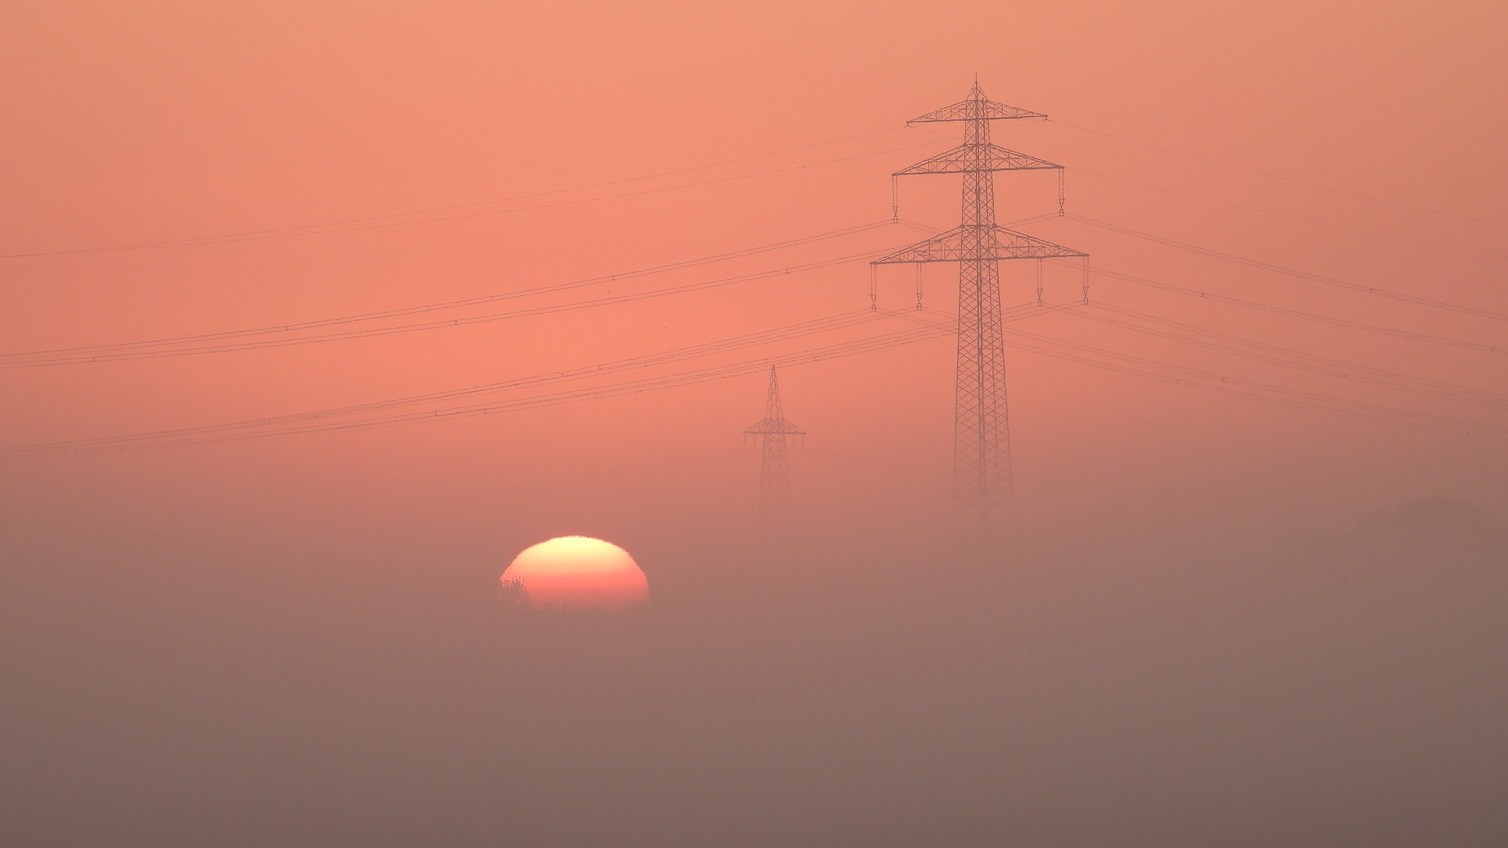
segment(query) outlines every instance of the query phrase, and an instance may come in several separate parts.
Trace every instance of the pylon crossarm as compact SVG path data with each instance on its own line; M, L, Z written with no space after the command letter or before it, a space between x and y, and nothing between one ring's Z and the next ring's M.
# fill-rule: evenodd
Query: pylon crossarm
M871 261L871 265L935 262L957 262L976 259L999 260L1085 257L1085 253L996 225L981 237L975 236L975 228L961 226L903 248L898 251Z
M1087 257L1086 253L996 225L993 229L993 252L985 258L1001 259L1033 259Z
M1038 113L986 99L979 85L975 83L968 98L953 104L912 119L906 123L961 121L984 119L984 120L1046 118L1045 114Z
M962 173L990 171L1063 169L1063 166L1035 157L991 144L986 147L981 145L961 145L894 173L893 176Z
M780 420L763 420L745 429L744 433L750 435L787 435L802 436L806 434L804 430L789 422L782 419Z

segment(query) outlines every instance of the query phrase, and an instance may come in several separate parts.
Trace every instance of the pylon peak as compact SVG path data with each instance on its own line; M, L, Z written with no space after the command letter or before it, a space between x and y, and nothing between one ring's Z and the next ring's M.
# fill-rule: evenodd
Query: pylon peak
M989 100L985 96L977 78L965 99L951 105L912 119L908 123L983 120L1020 119L1027 118L1047 118L1044 114Z
M768 435L775 434L804 435L806 432L784 418L776 368L772 365L770 371L765 417L743 431L751 435Z
M761 472L759 510L760 522L767 531L776 530L788 520L790 510L788 452L787 436L802 437L806 432L784 419L776 370L772 364L770 371L765 417L755 424L745 429L745 434L759 436L761 440Z

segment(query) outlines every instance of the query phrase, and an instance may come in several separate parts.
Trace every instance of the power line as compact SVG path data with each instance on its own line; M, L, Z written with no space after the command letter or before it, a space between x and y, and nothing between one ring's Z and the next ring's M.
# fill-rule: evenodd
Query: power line
M1494 354L1508 353L1508 346L1490 345L1421 332L1372 324L1261 303L1241 298L1187 287L1135 275L1095 267L1090 270L1091 275L1107 277L1214 302L1218 302L1294 318L1420 341L1424 341Z
M632 197L755 178L879 156L889 153L935 145L934 140L916 144L904 145L870 152L748 173L584 198L579 198L510 208L479 211L402 221L388 219L428 213L397 213L312 225L181 239L6 254L0 254L0 259L19 259L158 248L199 246L339 233L441 222L491 216ZM520 200L577 190L563 189L495 201L485 201L445 208L466 208ZM628 182L643 178L631 178L607 183Z
M289 338L215 344L165 350L77 355L18 363L0 363L1 368L53 366L89 362L116 362L268 349L315 343L369 338L472 325L579 310L681 294L830 267L873 257L877 250L825 260L633 293L628 293L585 300L463 317Z
M1100 361L1017 340L1014 347L1052 358L1080 363L1094 367L1147 378L1174 385L1243 398L1265 403L1423 431L1455 436L1462 436L1502 441L1502 438L1470 429L1436 426L1391 418L1340 407L1329 406L1281 397L1272 397L1216 383L1203 383L1109 362ZM1280 391L1279 387L1267 387L1275 391Z
M45 453L91 453L201 445L426 422L552 406L678 387L766 371L771 366L787 367L844 358L950 335L956 331L954 322L929 322L904 330L723 365L579 389L536 394L490 403L390 415L349 422L319 422L322 411L125 435L0 447L0 454ZM601 372L627 370L632 359L614 363L419 396L337 408L330 412L377 409L435 398L457 397L476 392L578 379ZM792 326L799 331L789 337L828 330L817 326L823 322L848 321L851 316L862 316L855 323L874 321L875 313L865 310ZM1010 322L1052 313L1055 309L1029 304L1005 310L1003 321ZM671 363L681 353L690 359L690 348L653 355ZM898 317L914 322L913 313L881 311L879 316ZM751 336L711 343L706 346L738 343L741 347ZM270 430L265 427L289 423L307 426Z
M285 333L469 307L617 282L795 247L861 233L887 226L891 222L881 221L844 228L829 232L702 257L657 265L614 274L602 275L542 286L463 299L423 304L407 307L253 328L135 341L39 350L0 355L0 367L24 367L35 364L26 360L78 357L69 361L95 361L94 357L104 354L178 345L213 342Z
M456 326L456 321L436 321L421 325L407 325L346 334L327 334L238 345L212 345L206 348L151 350L200 343L210 343L262 336L468 307L616 282L858 234L896 224L923 230L922 225L907 222L878 221L815 235L693 259L532 288L387 310L245 329L144 340L0 354L0 369L37 367L148 359L267 348ZM489 321L542 313L537 309L481 316ZM1011 225L1031 223L1049 216L1037 216L1017 221ZM803 268L772 271L767 276L794 272ZM545 312L562 311L568 307L544 307ZM479 323L472 319L462 323Z
M1484 431L1474 422L1388 408L1247 380L1241 380L1210 372L1187 368L1012 329L1006 332L1013 338L1012 346L1048 357L1157 380L1162 382L1284 406L1424 431L1498 441L1508 441L1508 436L1491 431ZM1093 359L1083 353L1102 356L1122 362ZM948 314L927 307L923 312L943 316ZM1185 376L1176 376L1160 372L1158 368L1174 371ZM1070 349L1065 351L1052 345Z
M4 449L4 453L69 452L91 452L213 444L227 442L444 420L635 394L711 381L765 371L772 365L784 367L852 356L947 335L953 331L950 326L917 327L852 341L821 346L803 351L594 387L538 394L485 404L392 415L351 422L315 424L287 429L215 434L205 437L173 438L170 432L136 434L114 440L98 439L23 445Z
M1291 177L1224 162L1172 149L1053 119L1046 119L1053 124L1089 134L1095 135L1209 164L1313 189L1356 198L1368 201L1500 228L1508 228L1508 224L1416 205L1309 182Z
M216 424L156 431L126 436L71 440L68 445L115 444L148 439L191 436L352 416L479 395L609 375L616 373L678 362L845 328L877 320L869 310L856 310L735 337L571 369L421 394L282 415L254 418Z
M1467 434L1475 433L1480 424L1462 419L1425 412L1397 409L1359 401L1347 400L1294 388L1275 386L1257 381L1220 374L1186 366L1181 366L1074 342L1039 335L1023 330L1011 330L1010 335L1050 345L1056 345L1080 352L1094 354L1136 365L1162 369L1198 379L1213 381L1224 385L1270 392L1320 406L1328 404L1364 412L1403 423L1410 420L1432 426L1460 429L1446 431ZM1508 440L1505 436L1489 435L1485 437L1497 440Z
M1283 275L1385 298L1498 321L1508 321L1508 314L1393 291L1281 266L1213 249L1078 215L1068 215L1070 219L1086 223L1099 228L1145 240Z
M968 298L979 315L923 311L951 319L946 323L925 321L908 312L883 314L907 319L920 326L789 353L585 387L535 392L518 397L476 403L480 396L547 387L687 361L857 326L877 319L868 311L849 312L739 336L581 368L359 404L210 425L0 448L0 453L124 450L198 445L444 420L622 396L740 376L773 368L846 357L963 332L966 324L976 328L1074 308L1077 304L1000 311L996 295L986 309L981 298ZM871 252L650 290L458 318L328 332L307 332L573 290L819 242L885 227L887 221L632 271L464 299L266 327L0 355L0 367L18 368L223 353L415 332L570 311L696 291L828 267L876 256ZM1475 421L1419 410L1408 410L1222 374L1013 329L1021 348L1060 359L1260 401L1434 432L1503 440L1504 435ZM1508 395L1407 375L1247 339L1129 309L1099 304L1078 313L1085 319L1147 335L1336 378L1495 407L1508 406ZM510 198L318 224L168 241L0 256L10 258L209 244L425 223L632 196L803 169L935 144L925 143L763 171L590 198L408 221L394 219L450 212L673 175L892 131L885 130L707 165ZM921 119L970 121L964 157L946 160L974 186L965 192L965 229L1005 231L993 221L993 182L981 152L991 147L979 128L991 117L1031 117L1036 113L991 115L981 110L1007 107L985 100L977 85L967 100ZM1121 234L1282 275L1418 305L1507 322L1508 314L1387 290L1281 266L1073 214L1074 220ZM1094 273L1155 288L1295 318L1492 353L1504 353L1508 348L1303 312L1096 268ZM1097 174L1104 178L1299 221L1439 247L1449 246L1336 225ZM1020 257L989 254L979 243L966 255L893 261L961 261L981 263ZM980 429L986 428L987 389L978 381L967 385L978 400ZM1012 234L1061 252L1027 257L1082 255L1022 234ZM1337 190L1228 165L1224 166L1329 191ZM977 287L989 276L981 266L970 271ZM981 445L978 466L993 461ZM1001 370L999 413L1005 415ZM1451 247L1498 258L1504 255ZM1497 222L1453 216L1501 227ZM1366 200L1408 206L1356 194Z
M1212 331L1130 310L1097 303L1074 313L1076 317L1156 337L1345 380L1373 384L1435 397L1501 408L1508 407L1508 395L1482 391L1342 361ZM1131 321L1116 319L1114 314L1153 324L1175 328L1183 333L1141 326ZM1210 339L1225 340L1227 345ZM1097 310L1112 315L1096 314Z
M1450 245L1428 240L1356 227L1344 224L1319 220L1244 204L1101 173L1076 166L1075 173L1081 173L1120 183L1214 204L1253 212L1303 223L1325 227L1428 247L1500 259L1508 259L1508 254Z

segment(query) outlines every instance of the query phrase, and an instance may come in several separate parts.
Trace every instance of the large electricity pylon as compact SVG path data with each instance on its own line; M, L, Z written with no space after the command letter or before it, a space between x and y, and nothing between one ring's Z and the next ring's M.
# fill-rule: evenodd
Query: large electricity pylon
M761 437L761 472L758 511L761 526L769 531L787 524L791 511L787 436L802 437L806 432L784 418L775 366L771 366L764 418L744 430L745 434Z
M959 262L953 507L959 519L984 533L1005 529L1014 519L1005 370L1000 304L999 260L1034 259L1040 259L1088 256L1083 253L996 225L993 171L1055 169L1061 172L1062 166L991 144L990 121L1006 119L1046 118L1041 114L987 100L976 80L966 99L907 122L963 122L963 144L895 173L893 177L928 174L963 174L962 219L960 226L873 261L872 265L941 262Z

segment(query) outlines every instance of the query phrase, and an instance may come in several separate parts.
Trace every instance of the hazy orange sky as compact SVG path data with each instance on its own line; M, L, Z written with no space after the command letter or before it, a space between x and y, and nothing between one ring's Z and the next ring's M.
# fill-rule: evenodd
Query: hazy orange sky
M1121 549L1249 551L1308 527L1331 532L1424 498L1445 497L1508 517L1508 111L1508 14L1500 3L857 3L101 2L6 3L0 31L0 562L32 639L65 645L46 663L31 649L10 656L28 681L107 667L109 633L193 642L211 623L165 589L187 579L199 609L246 604L227 651L286 617L314 641L352 623L350 662L371 663L386 615L422 635L394 684L419 689L443 624L472 589L490 599L498 573L520 549L552 536L582 533L624 544L646 570L656 598L693 597L711 620L726 600L716 552L743 549L757 492L758 452L740 433L763 413L764 367L723 380L454 420L130 451L32 451L32 446L293 415L582 368L866 309L870 272L862 259L675 294L571 310L574 303L874 254L957 224L958 178L920 176L900 185L901 225L579 289L333 328L379 327L544 306L547 314L373 337L218 353L43 365L20 354L261 328L469 299L627 272L889 221L892 172L957 143L957 125L903 122L962 98L976 77L990 98L1050 115L1048 122L996 122L995 143L1066 165L1067 216L1021 225L1024 232L1090 252L1095 308L1044 313L1007 326L1008 357L1011 439L1021 532L1035 551L1081 545L1092 565L1044 591L1090 621L1103 595L1076 596ZM793 496L808 540L931 546L949 500L953 343L943 338L781 370L786 415L810 434L792 457ZM893 315L844 330L569 383L403 407L415 413L742 362L913 326ZM1056 212L1058 182L1048 173L997 174L1001 222ZM1132 312L1219 336L1204 347L1112 324ZM215 663L162 666L146 647L126 663L169 689ZM915 275L893 266L879 272L880 307L908 308ZM924 271L926 305L955 308L956 270L935 264ZM171 608L162 629L96 612L113 604ZM1033 268L1002 270L1007 307L1035 300ZM766 705L799 725L806 669L770 684L798 694ZM1078 299L1078 269L1047 268L1048 303ZM177 787L203 763L184 753L162 779ZM1233 335L1268 347L1251 358L1216 349ZM22 713L45 715L54 703L41 683ZM811 638L845 644L842 628L808 623ZM81 590L90 598L54 627L45 622ZM652 653L675 641L665 623L640 647ZM373 580L352 609L336 585ZM649 723L655 696L623 683ZM267 577L203 576L208 562ZM762 659L728 624L737 656ZM833 573L854 574L862 557L841 555ZM111 699L151 698L123 682Z
M1502 228L1412 207L1503 223L1508 179L1499 157L1508 119L1494 107L1508 78L1498 45L1504 13L1489 4L1092 5L923 7L900 4L615 5L611 4L61 4L14 6L6 17L3 248L5 351L18 352L253 327L427 303L606 274L820 233L888 217L889 172L949 144L901 122L962 96L976 74L992 98L1045 112L1061 123L997 125L996 141L1066 165L1069 211L1247 258L1504 312ZM1313 516L1346 517L1417 494L1451 494L1505 506L1502 443L1442 436L1217 396L1021 352L1010 356L1013 434L1024 515L1037 519L1159 501L1269 528ZM795 277L541 319L279 350L4 372L6 445L208 424L390 398L631 356L864 307L868 272L860 261ZM518 478L569 512L604 477L728 447L726 468L644 480L651 491L714 485L735 503L751 482L733 438L761 403L758 377L478 421L110 459L25 461L10 473L43 480L151 472L177 481L213 466L250 489L223 496L359 501L414 487L482 516ZM828 456L807 461L808 487L844 501L871 489L838 479L913 468L931 482L912 510L946 486L951 346L945 339L791 372L787 411L824 448L899 464L889 468ZM1503 326L1260 272L1070 221L1045 221L1031 232L1091 252L1096 266L1303 310L1489 343ZM1108 303L1456 385L1502 388L1502 356L1290 320L1100 278L1094 296ZM1242 362L1067 317L1037 318L1039 332L1312 391L1467 418L1502 436L1503 412ZM713 168L564 195L429 214L437 222L211 245L41 256L24 254L252 232L470 204L726 161L890 128L896 131ZM755 271L908 242L920 234L898 230L695 270L676 281ZM956 218L957 178L933 177L902 186L905 217L942 229ZM1049 175L1000 174L1001 220L1053 211L1056 190ZM670 191L494 215L510 207L654 189L856 156L862 158ZM1071 125L1400 205L1320 191L1072 129ZM930 267L931 306L951 309L950 268ZM1032 299L1030 268L1007 269L1007 304ZM886 305L909 301L909 270L882 276ZM1067 268L1048 295L1070 300L1077 278Z

